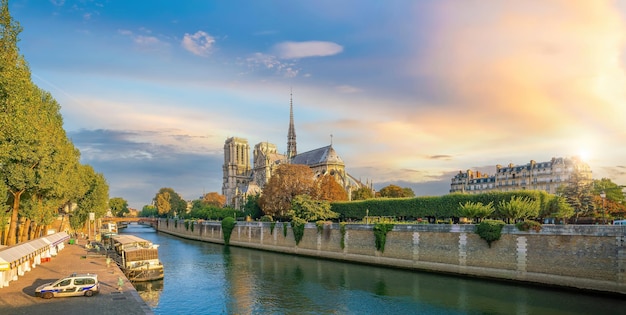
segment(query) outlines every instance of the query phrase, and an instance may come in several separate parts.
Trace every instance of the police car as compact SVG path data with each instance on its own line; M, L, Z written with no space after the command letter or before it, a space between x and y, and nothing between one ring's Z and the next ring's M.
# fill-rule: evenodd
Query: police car
M58 280L54 282L44 284L36 288L35 293L36 296L48 299L54 297L83 296L83 295L89 297L99 292L99 285L98 276L95 274L88 274L73 274L67 277Z

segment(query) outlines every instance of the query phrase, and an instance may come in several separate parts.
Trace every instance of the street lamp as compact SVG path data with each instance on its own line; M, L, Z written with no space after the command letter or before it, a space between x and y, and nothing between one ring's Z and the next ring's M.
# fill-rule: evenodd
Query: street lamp
M605 200L606 196L605 191L601 191L600 196L602 198L602 202L603 218L603 224L606 224L605 211L606 213L605 206Z

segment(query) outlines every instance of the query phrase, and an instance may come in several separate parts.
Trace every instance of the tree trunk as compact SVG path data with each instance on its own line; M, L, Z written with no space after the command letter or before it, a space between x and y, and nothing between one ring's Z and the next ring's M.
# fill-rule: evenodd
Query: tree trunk
M10 221L9 225L8 234L6 241L6 245L11 246L16 244L17 238L16 240L17 232L18 218L20 198L24 190L21 190L17 192L10 191L13 196L13 207Z
M28 229L28 224L31 221L23 217L21 219L20 217L17 233L17 244L21 243L25 241L25 235L27 235Z

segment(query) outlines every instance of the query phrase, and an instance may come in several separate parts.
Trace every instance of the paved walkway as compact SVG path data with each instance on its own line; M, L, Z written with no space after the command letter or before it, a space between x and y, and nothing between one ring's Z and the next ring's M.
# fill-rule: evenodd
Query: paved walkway
M38 265L15 281L11 281L8 286L0 289L0 315L14 314L123 314L134 315L153 314L152 310L141 298L130 282L125 277L117 265L113 262L107 268L104 252L97 253L94 249L88 251L84 247L86 240L81 240L79 245L68 245L48 262ZM35 289L40 285L75 273L97 273L100 283L100 293L90 297L72 297L45 299L35 297ZM121 275L124 279L124 284L121 291L118 291L118 279Z

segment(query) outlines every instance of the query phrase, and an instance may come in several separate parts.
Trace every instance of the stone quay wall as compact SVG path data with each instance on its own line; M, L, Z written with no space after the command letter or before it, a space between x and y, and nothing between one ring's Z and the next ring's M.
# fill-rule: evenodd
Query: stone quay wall
M313 223L306 224L302 240L296 245L291 225L280 222L273 224L266 222L239 222L234 226L229 245L285 253L375 265L514 281L608 293L626 294L626 226L574 225L543 225L541 231L520 231L513 225L504 226L500 240L492 242L491 247L474 232L475 225L413 225L397 224L387 235L384 252L376 251L373 225L357 224L346 224L343 233L340 224L325 224L321 230ZM188 222L163 219L158 219L156 227L158 231L189 239L224 244L221 222L209 221Z

